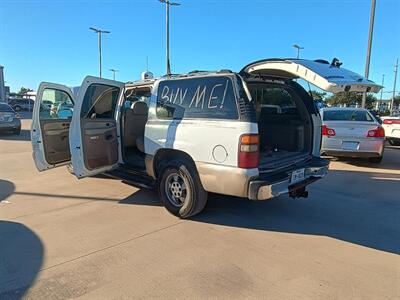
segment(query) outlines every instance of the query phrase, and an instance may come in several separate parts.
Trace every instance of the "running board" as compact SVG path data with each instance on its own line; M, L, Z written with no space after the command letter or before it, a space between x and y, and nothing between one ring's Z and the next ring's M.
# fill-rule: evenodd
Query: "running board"
M125 168L122 167L105 173L105 175L116 179L119 179L126 183L134 186L138 188L154 189L155 185L155 180L151 177L144 173Z

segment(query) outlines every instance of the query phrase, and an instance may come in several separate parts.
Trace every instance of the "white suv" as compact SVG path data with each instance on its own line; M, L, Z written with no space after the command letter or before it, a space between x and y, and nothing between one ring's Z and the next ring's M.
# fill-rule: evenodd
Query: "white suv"
M264 200L286 193L293 197L307 197L306 186L324 176L328 169L328 161L319 157L321 141L321 119L311 97L294 79L302 78L328 92L353 91L377 91L381 88L359 75L324 61L270 59L249 64L238 73L228 71L208 72L196 71L182 75L174 75L128 83L123 83L89 76L85 78L76 97L67 86L41 82L35 103L32 127L32 138L33 156L38 170L42 171L65 164L72 164L75 176L81 178L101 173L120 178L140 187L156 187L163 203L170 212L184 219L200 212L206 204L208 192L244 197L254 200ZM40 104L44 101L50 101L59 107L73 107L72 119L67 114L51 115Z

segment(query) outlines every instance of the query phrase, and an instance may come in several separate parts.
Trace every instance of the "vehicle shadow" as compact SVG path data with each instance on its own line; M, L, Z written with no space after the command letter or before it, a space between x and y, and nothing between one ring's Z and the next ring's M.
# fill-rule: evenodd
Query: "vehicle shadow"
M331 171L328 178L310 188L310 197L306 199L292 199L284 195L268 201L255 202L245 199L211 194L205 212L193 218L192 221L258 230L290 233L327 236L352 243L392 253L400 254L400 203L398 195L400 195L400 176L375 173L358 173L342 171ZM376 199L370 195L379 195Z
M161 203L157 194L154 190L142 189L141 189L126 198L119 201L118 203L121 204L139 205L154 206L161 206Z
M5 132L0 134L0 140L8 140L13 141L11 140L18 141L30 141L31 139L30 130L22 129L20 134L18 135L15 134L10 132Z
M5 180L0 179L0 202L4 200L14 193L15 189L15 186L12 182Z
M34 232L24 225L19 223L0 220L0 299L20 299L33 283L42 265L44 252L44 246L40 239ZM3 204L1 202L13 194L15 190L14 184L5 180L0 180L0 211Z

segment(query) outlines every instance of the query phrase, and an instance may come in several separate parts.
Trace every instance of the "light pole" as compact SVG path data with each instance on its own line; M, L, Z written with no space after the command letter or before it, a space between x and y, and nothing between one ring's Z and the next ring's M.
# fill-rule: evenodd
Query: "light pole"
M169 47L169 6L179 6L180 4L181 3L174 2L170 2L170 0L158 0L162 3L165 3L166 7L166 69L167 75L170 75L171 73L170 66Z
M102 75L102 56L101 39L102 33L112 33L109 31L107 31L90 27L89 29L94 31L94 32L98 34L98 39L99 57L99 76L101 79Z
M117 79L116 78L116 72L119 72L119 70L113 69L109 69L112 73L113 71L113 80Z
M384 82L385 74L382 74L382 85L381 83L382 87L381 90L380 101L382 101L382 97L384 88L383 85L384 87Z
M398 67L398 59L397 59L394 72L395 73L394 84L393 93L391 102L390 111L390 115L393 115L393 109L395 96L396 86L397 77Z
M297 59L301 58L300 57L300 50L302 50L305 48L303 47L302 47L296 44L294 44L293 47L297 49Z
M368 44L366 61L365 72L365 78L368 79L369 75L370 60L372 43L373 34L374 22L375 14L376 0L372 0L371 7L370 22L369 27ZM366 92L364 92L362 96L362 108L365 108L366 100Z

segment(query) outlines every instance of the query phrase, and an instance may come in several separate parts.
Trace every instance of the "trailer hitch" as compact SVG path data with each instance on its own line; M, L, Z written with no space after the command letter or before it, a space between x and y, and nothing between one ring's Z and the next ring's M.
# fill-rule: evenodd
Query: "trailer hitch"
M308 190L307 192L305 186L302 187L297 189L290 190L289 192L289 196L294 199L303 197L304 198L308 198Z

